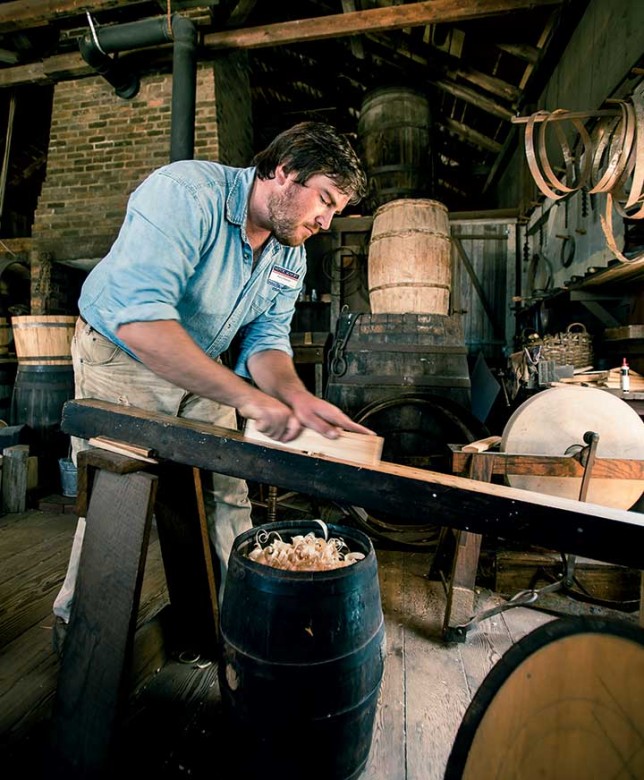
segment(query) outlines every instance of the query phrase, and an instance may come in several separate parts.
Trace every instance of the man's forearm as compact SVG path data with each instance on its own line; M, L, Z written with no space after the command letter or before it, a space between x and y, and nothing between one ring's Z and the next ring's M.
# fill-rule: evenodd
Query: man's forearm
M248 361L248 369L254 381L261 390L292 407L292 396L309 392L297 374L291 357L286 353L280 350L267 350L251 355Z
M172 383L202 397L210 398L234 407L239 407L246 396L252 395L253 389L242 379L203 352L178 322L170 320L165 321L128 323L118 329L117 335L151 371Z

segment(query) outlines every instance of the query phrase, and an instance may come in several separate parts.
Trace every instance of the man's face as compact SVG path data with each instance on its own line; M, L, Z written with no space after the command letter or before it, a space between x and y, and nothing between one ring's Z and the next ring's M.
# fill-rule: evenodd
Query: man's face
M267 206L272 233L280 243L289 246L299 246L312 235L323 229L329 229L332 218L341 212L349 201L349 196L342 193L328 176L322 175L315 175L309 178L305 184L296 184L294 172L285 176L278 189L269 196Z

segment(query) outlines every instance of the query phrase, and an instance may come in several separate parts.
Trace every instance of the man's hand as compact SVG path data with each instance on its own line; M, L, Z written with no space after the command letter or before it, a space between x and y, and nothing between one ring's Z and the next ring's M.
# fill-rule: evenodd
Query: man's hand
M258 430L277 441L286 442L296 438L303 427L289 407L277 400L259 391L255 391L247 402L239 404L237 408L244 418L254 419Z
M337 439L342 430L371 435L375 435L373 431L355 422L338 408L326 401L308 392L308 390L294 395L289 399L294 415L302 426L312 429L331 439Z
M373 431L355 422L338 408L308 391L296 372L291 357L285 353L273 349L253 354L248 361L248 367L258 387L272 397L278 398L290 408L299 427L294 434L292 425L280 440L287 441L294 439L303 427L309 428L331 439L337 439L341 430L374 435ZM261 430L269 435L268 431Z

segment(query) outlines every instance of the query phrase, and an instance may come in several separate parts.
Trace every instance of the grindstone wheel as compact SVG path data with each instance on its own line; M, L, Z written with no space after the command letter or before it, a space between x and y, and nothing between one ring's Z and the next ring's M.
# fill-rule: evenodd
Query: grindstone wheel
M576 387L554 387L540 392L521 405L512 415L505 426L500 447L502 451L513 454L565 456L584 446L584 433L591 431L600 435L596 455L600 458L631 459L638 460L644 458L644 423L639 416L625 401L610 393L596 388ZM587 502L628 510L637 502L644 490L644 481L636 479L618 479L594 478L591 473L588 493L586 497ZM546 476L508 475L507 480L512 487L566 498L579 499L581 478Z

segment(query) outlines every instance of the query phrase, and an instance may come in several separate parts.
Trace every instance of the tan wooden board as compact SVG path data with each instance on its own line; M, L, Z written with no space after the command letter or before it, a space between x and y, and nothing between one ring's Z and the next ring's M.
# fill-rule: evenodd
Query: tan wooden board
M295 440L287 442L279 442L258 431L254 420L248 419L244 431L244 438L249 440L311 455L323 455L348 461L373 465L380 463L384 438L375 435L363 434L346 431L341 431L338 439L329 439L313 430L304 428Z
M125 442L115 440L102 436L89 438L89 444L100 449L102 449L153 464L159 463L156 459L149 457L150 451Z

